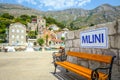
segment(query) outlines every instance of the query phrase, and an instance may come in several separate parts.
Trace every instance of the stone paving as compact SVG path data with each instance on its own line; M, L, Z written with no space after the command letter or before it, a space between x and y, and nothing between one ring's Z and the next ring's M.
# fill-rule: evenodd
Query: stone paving
M0 80L57 80L59 79L55 77L52 73L54 71L54 67L52 63L52 52L43 52L45 53L37 52L16 52L12 53L11 52L7 53L0 53Z
M6 52L0 52L0 80L84 80L81 78L74 77L77 75L70 73L72 72L66 73L65 73L64 69L60 68L58 69L57 70L57 74L54 75L53 72L54 70L54 66L52 62L53 61L52 58L52 51L48 51L44 52L10 52L4 53ZM62 72L59 70L60 69L62 70Z

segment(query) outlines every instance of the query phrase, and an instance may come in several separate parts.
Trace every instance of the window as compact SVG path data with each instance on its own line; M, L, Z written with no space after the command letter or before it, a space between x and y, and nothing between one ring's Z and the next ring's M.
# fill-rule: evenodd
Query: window
M12 41L12 44L14 44L14 41Z
M29 27L29 30L31 30L31 27Z
M18 25L18 27L21 27L21 25Z
M41 26L44 27L44 25Z
M25 38L23 37L25 36L21 36L21 39Z
M13 34L12 36L13 40L15 36Z
M25 32L23 31L25 30L21 30L21 33Z
M17 27L17 25L14 26Z
M21 41L21 44L23 44L23 41Z
M19 35L18 34L16 38L19 39Z
M14 28L13 30L12 28L12 32L15 32Z
M19 30L17 30L17 33L19 33Z

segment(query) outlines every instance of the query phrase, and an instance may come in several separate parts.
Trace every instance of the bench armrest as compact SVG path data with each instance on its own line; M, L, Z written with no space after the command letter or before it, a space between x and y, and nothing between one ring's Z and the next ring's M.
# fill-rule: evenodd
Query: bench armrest
M96 71L101 70L105 70L111 68L109 67L100 67L95 69Z
M60 53L58 52L53 52L52 55L53 57L56 53Z
M53 61L53 62L60 61L65 61L67 59L66 55L62 52L54 52L52 53Z
M92 80L96 80L97 79L98 80L99 78L98 70L107 70L111 68L109 67L98 67L100 68L95 68L97 69L92 70L91 77Z

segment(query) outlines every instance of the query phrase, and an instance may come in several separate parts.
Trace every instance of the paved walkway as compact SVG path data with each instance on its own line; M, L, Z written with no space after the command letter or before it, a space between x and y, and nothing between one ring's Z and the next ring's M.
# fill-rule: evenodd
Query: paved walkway
M53 61L52 56L52 52L48 51L44 52L12 52L6 53L0 52L0 80L86 80L70 72L68 73L65 72L65 69L64 69L60 67L59 68L58 70L57 68L57 74L53 75L54 67L53 63L51 62Z
M54 71L54 67L52 63L52 52L43 52L45 53L39 52L16 52L12 53L11 52L7 53L0 53L0 80L58 80L58 78L53 75L52 72Z

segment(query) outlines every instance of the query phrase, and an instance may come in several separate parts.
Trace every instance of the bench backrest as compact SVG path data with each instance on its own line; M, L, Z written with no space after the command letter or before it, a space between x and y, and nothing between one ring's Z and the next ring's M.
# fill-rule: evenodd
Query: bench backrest
M112 60L112 56L104 55L97 54L93 54L82 52L73 52L69 51L68 50L67 55L76 57L86 59L97 61L106 63L110 64Z
M108 69L109 71L108 76L109 80L111 80L111 76L113 63L114 59L116 56L103 55L97 54L93 54L82 52L74 52L68 51L67 54L68 56L72 56L80 58L92 60L100 62L103 62L109 64Z

